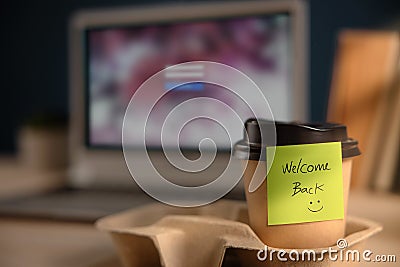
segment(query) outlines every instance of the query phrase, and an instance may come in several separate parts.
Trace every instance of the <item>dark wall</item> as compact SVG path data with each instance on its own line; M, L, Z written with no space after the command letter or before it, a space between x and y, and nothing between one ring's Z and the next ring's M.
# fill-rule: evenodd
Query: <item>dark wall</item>
M1 58L1 110L0 153L15 151L16 132L19 126L24 119L35 113L49 110L68 113L67 34L67 21L73 11L83 8L159 3L172 1L140 1L116 0L112 1L96 0L20 1L16 0L2 0L0 4L0 24L1 40L0 44ZM400 14L400 1L390 0L309 0L310 16L310 68L311 114L313 120L324 120L335 46L335 39L338 31L343 28L379 28L391 21Z

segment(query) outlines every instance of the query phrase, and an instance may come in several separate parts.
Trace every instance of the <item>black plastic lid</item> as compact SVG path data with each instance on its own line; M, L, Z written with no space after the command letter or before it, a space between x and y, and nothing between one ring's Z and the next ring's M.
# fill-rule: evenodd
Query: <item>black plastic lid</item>
M265 161L265 147L269 145L275 145L275 136L272 135L276 129L276 145L279 146L305 144L332 142L341 142L342 146L342 157L345 158L356 156L360 154L357 141L347 136L347 131L345 125L329 123L317 124L311 124L295 122L288 123L282 122L275 122L275 130L274 127L274 122L266 120L248 119L245 123L244 138L235 144L234 152L234 156L240 159L259 160Z

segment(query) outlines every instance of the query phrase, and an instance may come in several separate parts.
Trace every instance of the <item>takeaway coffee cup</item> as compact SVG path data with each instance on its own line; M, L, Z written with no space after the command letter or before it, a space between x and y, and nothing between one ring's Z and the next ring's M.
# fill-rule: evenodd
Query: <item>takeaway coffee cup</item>
M263 242L269 246L281 248L314 248L335 245L338 239L343 238L345 233L345 224L352 163L352 158L360 154L357 141L348 137L346 126L337 124L316 124L284 123L253 119L248 119L245 124L244 138L235 145L234 156L243 160L244 170L244 184L249 213L249 224ZM268 147L276 148L275 155L271 169L267 175ZM249 192L249 186L252 179L264 181L255 191ZM275 138L271 138L271 130L276 131L276 145Z

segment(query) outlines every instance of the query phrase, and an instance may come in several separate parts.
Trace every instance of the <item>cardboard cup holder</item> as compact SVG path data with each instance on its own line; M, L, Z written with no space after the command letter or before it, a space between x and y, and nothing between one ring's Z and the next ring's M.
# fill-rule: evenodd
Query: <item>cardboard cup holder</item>
M327 253L323 253L324 248L314 248L317 260L297 261L292 261L287 257L289 261L279 261L274 253L271 262L269 256L273 250L277 251L282 250L278 248L268 247L268 257L262 262L256 257L260 250L264 250L265 246L253 231L248 224L248 213L246 203L241 201L221 200L210 205L194 208L178 208L156 203L129 210L99 219L96 223L97 228L110 234L122 263L124 267L151 267L155 266L174 267L184 267L257 266L340 266L352 263L356 266L357 262L335 261L330 260ZM371 221L359 218L347 217L345 240L348 246L342 250L362 250L367 239L383 229L380 225ZM332 244L331 249L341 250L336 244ZM288 255L292 249L283 249ZM300 254L304 249L297 249Z

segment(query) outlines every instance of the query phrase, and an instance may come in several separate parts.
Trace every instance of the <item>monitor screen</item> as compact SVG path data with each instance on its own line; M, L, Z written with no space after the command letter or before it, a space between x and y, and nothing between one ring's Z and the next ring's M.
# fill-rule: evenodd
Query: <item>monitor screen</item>
M287 121L292 120L293 113L291 109L293 80L291 70L292 63L291 26L289 13L190 21L179 21L164 23L90 28L85 30L86 52L86 145L90 148L121 147L122 124L125 111L131 97L143 82L157 72L171 65L191 61L213 61L229 65L248 75L259 87L267 99L276 120ZM167 73L162 87L152 90L164 90L168 93L158 102L147 122L150 131L146 132L146 144L150 147L160 147L160 126L170 111L181 102L194 97L204 96L221 100L235 110L239 110L243 120L252 116L252 112L239 100L226 89L212 84L194 83L174 88L180 78L190 75L195 77L203 75L205 67L200 64L188 73ZM207 135L215 141L218 147L229 148L225 134L221 126L206 120L199 120L193 129L181 132L180 143L185 148L198 148L198 138L204 137L204 133L195 129L207 129ZM163 140L163 145L174 144L176 136L167 137L169 129L165 128L167 138ZM194 106L184 112L194 113L199 109L207 109L203 106ZM130 145L135 146L134 134L138 129L128 129L132 134L132 141ZM240 128L237 136L232 137L233 143L243 136ZM143 100L142 105L154 105ZM137 106L137 113L144 107Z

